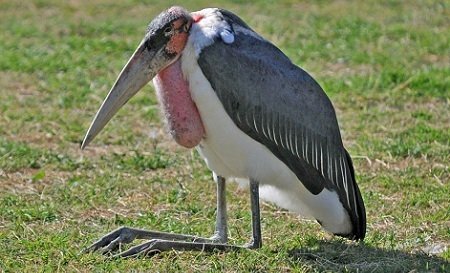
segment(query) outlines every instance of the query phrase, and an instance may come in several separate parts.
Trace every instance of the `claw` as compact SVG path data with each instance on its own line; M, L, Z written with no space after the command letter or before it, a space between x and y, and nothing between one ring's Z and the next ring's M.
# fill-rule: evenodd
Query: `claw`
M83 250L84 253L88 253L93 252L100 250L101 254L105 255L119 249L121 244L126 244L132 242L135 238L135 237L129 228L125 227L121 227L117 229L104 236L87 248Z
M152 240L151 240L131 248L125 251L118 254L114 255L115 258L131 258L139 256L145 256L145 257L149 256L153 256L161 252L162 251L158 249L154 249L155 244L157 244L158 240L154 239Z
M121 243L122 244L120 235L119 237L110 242L109 244L104 247L103 247L100 249L99 250L100 254L106 255L120 248Z

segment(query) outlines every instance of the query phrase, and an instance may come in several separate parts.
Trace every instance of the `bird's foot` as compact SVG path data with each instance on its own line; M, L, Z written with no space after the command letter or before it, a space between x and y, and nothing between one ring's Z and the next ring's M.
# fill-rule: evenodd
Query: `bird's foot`
M256 240L252 240L248 243L247 243L243 246L244 248L253 249L257 249L262 247L262 245L261 241Z
M107 254L112 252L120 248L121 244L126 244L131 242L138 237L138 230L125 227L121 227L117 229L102 237L83 251L85 253L98 251L103 254Z
M216 243L209 243L205 242L201 243L197 242L172 241L161 239L153 239L146 242L131 248L125 251L120 253L113 256L113 258L126 258L147 257L152 256L159 253L172 250L183 251L199 251L204 252L225 251L238 250L243 248L241 247L226 244Z
M216 234L210 238L204 238L195 236L144 230L126 227L121 227L104 236L84 250L84 252L93 252L97 251L104 255L108 255L117 250L121 251L121 245L130 243L136 239L146 239L150 240L146 242L131 248L112 257L133 257L143 254L147 256L171 249L178 250L190 250L205 251L222 250L224 251L240 247L237 247L225 244L226 240L226 237Z

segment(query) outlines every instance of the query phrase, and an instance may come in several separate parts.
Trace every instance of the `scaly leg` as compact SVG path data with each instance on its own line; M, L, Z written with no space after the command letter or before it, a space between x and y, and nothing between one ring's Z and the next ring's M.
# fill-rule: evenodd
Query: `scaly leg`
M227 243L228 237L227 218L226 195L226 187L225 178L214 174L214 178L217 184L217 209L216 222L215 233L211 239L218 242L223 243Z
M126 244L130 243L136 239L157 239L175 241L205 242L214 242L213 239L204 238L195 236L180 234L170 233L155 231L149 231L140 229L125 227L121 227L104 236L83 251L86 252L91 252L98 251L104 254L117 250L122 244Z
M226 244L227 240L226 202L225 195L225 179L216 175L217 187L217 207L216 230L214 236L208 239L189 235L168 233L153 231L148 231L124 227L118 229L103 237L88 248L87 251L95 251L101 249L101 253L108 253L117 249L123 243L129 243L136 239L150 239L149 241L131 248L124 252L115 255L115 257L134 257L140 255L152 255L163 251L172 250L204 251L211 252L215 250L225 251L240 249L243 247L230 245ZM258 182L251 180L250 185L252 214L253 238L251 242L245 246L252 249L261 247L261 232L259 214L259 201Z
M252 223L252 238L251 242L246 245L248 248L253 249L261 248L262 246L261 225L260 220L260 216L259 193L259 185L258 181L251 179L250 180L250 197L251 201Z

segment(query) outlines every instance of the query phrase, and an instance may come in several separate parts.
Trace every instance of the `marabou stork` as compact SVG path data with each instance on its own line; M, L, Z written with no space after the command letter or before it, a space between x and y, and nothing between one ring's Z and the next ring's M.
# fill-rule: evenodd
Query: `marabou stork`
M217 184L217 214L215 235L210 238L143 230L123 227L106 235L89 247L89 251L99 250L105 253L115 250L121 243L128 243L137 238L150 240L117 255L128 256L158 252L172 249L206 251L235 249L240 247L227 244L227 233L225 187L225 178L239 178L249 180L252 215L252 241L244 247L261 248L259 190L262 198L290 211L315 218L327 232L356 240L363 240L366 229L365 207L358 187L356 183L352 161L342 142L334 109L329 99L316 81L306 72L294 64L277 47L257 34L239 17L227 10L216 8L209 8L191 13L180 7L172 7L157 16L149 25L144 38L122 71L97 113L82 143L82 148L89 144L119 109L149 81L153 80L170 133L177 143L188 148L196 148L212 172Z

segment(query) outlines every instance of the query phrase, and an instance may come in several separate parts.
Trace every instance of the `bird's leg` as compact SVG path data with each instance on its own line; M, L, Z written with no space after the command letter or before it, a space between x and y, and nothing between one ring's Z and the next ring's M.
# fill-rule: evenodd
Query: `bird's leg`
M226 192L226 187L225 178L219 176L214 173L214 178L217 184L217 210L216 221L215 234L211 238L213 241L221 243L227 243L228 237L227 221Z
M212 239L189 235L163 232L157 231L151 231L133 228L125 227L121 227L117 229L104 236L83 251L86 252L90 252L99 251L104 254L117 250L122 244L126 244L130 243L136 239L157 239L175 241L179 241L200 242L198 243L207 242L212 242Z
M195 236L155 231L149 231L140 229L125 227L119 228L104 236L83 251L88 252L99 251L104 254L117 250L121 244L125 244L130 243L136 239L147 239L151 241L137 246L124 253L121 253L122 255L127 254L133 255L140 249L144 249L145 245L149 246L166 248L169 243L175 241L180 241L176 248L186 249L185 243L189 244L193 243L194 249L191 250L204 250L206 251L213 248L214 243L218 243L217 248L219 250L224 250L232 246L220 245L227 243L227 223L226 202L225 179L222 177L214 174L214 178L217 183L217 212L215 234L210 238L206 238ZM157 241L159 243L152 244Z
M194 238L194 236L179 235L173 234L165 234L168 235L175 235L177 240L172 240L168 237L164 238L158 237L160 238L153 237L153 239L114 256L115 257L135 257L141 255L148 256L168 250L193 251L200 251L211 252L215 250L225 251L241 249L241 247L226 244L228 235L227 224L226 199L226 187L225 178L214 174L214 178L217 184L217 211L215 232L213 236L208 239L195 237L195 240L183 240L180 236L186 236L186 238Z
M253 249L261 248L262 244L261 229L260 216L259 193L259 182L253 179L250 179L250 198L251 202L252 224L252 238L251 242L246 245L248 248Z
M210 238L202 238L188 235L167 233L154 231L148 231L123 227L110 233L102 238L87 249L89 251L95 251L101 248L103 253L109 252L118 248L121 243L128 243L136 239L149 239L151 240L131 248L114 256L115 257L126 257L147 256L169 250L192 251L200 251L211 252L216 250L221 251L227 251L241 249L243 247L226 244L227 240L227 223L226 210L225 187L225 178L216 175L217 187L217 206L216 229L214 236ZM252 239L250 243L244 246L246 248L255 249L261 247L261 233L260 220L259 197L259 183L255 180L250 180L250 191L252 215Z
M199 251L212 252L216 250L222 251L226 251L242 249L242 247L230 245L226 244L227 236L226 210L225 187L225 178L218 176L214 176L217 183L217 206L216 229L215 235L211 238L213 242L199 242L171 241L160 239L154 239L132 248L113 257L123 257L150 256L168 250L191 251ZM259 193L259 182L250 178L250 193L252 217L252 238L251 242L245 245L244 248L255 249L260 248L262 245L260 218Z

